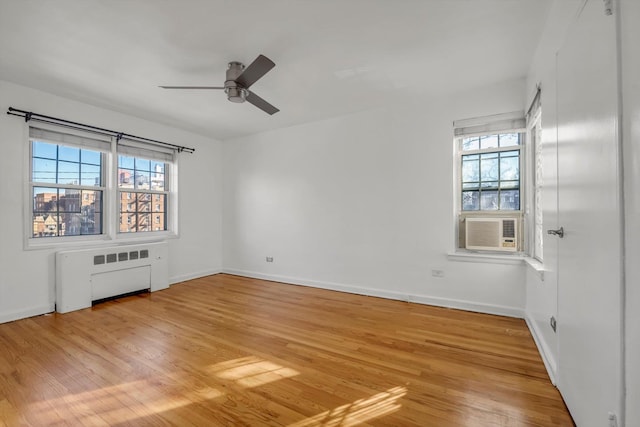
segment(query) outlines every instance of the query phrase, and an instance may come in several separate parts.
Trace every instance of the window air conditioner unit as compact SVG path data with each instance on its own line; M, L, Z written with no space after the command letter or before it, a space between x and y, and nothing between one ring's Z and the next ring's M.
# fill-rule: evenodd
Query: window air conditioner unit
M466 218L465 237L466 249L475 250L487 250L517 252L518 235L517 218Z

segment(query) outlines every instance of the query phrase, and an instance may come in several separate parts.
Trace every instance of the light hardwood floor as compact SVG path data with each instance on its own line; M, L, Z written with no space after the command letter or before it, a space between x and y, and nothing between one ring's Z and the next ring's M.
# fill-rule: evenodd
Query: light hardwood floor
M178 284L165 291L123 298L72 313L40 316L0 325L0 425L15 426L81 425L182 426L353 426L358 425L423 426L573 426L558 391L550 383L531 336L522 320L387 300L220 274Z

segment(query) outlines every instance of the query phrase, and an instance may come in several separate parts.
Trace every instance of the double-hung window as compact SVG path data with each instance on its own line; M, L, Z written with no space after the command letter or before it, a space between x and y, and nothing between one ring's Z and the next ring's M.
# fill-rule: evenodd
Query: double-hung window
M29 196L28 244L38 245L83 240L109 240L130 237L134 235L159 235L176 233L175 177L176 169L173 150L147 144L73 130L68 132L52 127L35 125L29 128L29 159L30 163Z
M164 162L147 158L130 156L119 154L118 159L118 190L119 212L120 219L119 224L119 232L123 233L157 231L167 230L166 214L169 195L167 177L168 179L169 164Z
M104 233L104 222L106 182L105 175L105 161L110 145L108 141L32 128L30 128L30 168L29 191L31 202L31 213L28 225L30 238L101 235Z
M457 215L458 248L482 249L500 251L521 251L524 245L521 236L523 212L523 170L525 150L525 120L521 112L454 122L455 166L456 174L455 181L456 197L455 207ZM473 237L472 241L466 239L469 232Z
M499 133L462 138L461 143L461 211L520 211L520 190L521 186L520 169L522 138L522 133Z

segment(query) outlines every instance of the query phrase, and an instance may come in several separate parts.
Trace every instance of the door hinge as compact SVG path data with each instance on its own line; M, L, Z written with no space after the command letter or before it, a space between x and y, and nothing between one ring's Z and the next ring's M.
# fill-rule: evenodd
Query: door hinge
M613 15L613 4L612 0L603 0L604 2L604 8L605 15L609 16Z

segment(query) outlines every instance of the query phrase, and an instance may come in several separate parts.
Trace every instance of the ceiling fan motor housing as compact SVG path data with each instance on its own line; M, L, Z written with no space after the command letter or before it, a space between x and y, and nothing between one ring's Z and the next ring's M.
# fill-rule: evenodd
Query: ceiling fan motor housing
M224 85L225 89L224 89L229 101L239 103L245 102L246 98L248 94L248 90L237 84L236 80L242 73L245 67L242 63L234 61L228 64L228 68L226 72L226 80Z

